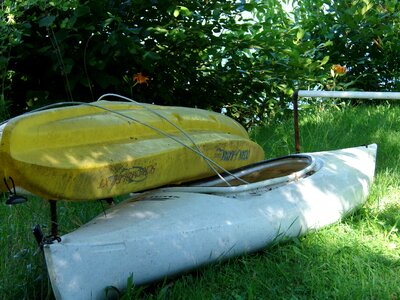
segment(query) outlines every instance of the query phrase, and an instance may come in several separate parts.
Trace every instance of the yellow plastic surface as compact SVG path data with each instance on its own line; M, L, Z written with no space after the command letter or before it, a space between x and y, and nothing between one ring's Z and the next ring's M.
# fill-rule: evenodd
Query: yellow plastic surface
M127 193L149 189L168 184L174 184L215 175L213 171L201 156L174 140L170 136L180 141L191 148L195 148L192 142L176 128L159 116L140 106L128 102L116 102L100 101L92 104L108 109L84 105L58 108L16 117L8 122L1 135L0 156L1 179L11 177L17 186L46 199L61 200L91 200L111 197ZM179 107L146 106L163 116L184 130L198 146L203 154L228 170L237 168L264 159L264 153L261 147L250 140L244 128L232 119L220 114L204 110ZM142 124L146 124L165 132L166 136ZM5 183L0 183L1 190L6 191ZM122 113L132 119L124 117L114 112Z

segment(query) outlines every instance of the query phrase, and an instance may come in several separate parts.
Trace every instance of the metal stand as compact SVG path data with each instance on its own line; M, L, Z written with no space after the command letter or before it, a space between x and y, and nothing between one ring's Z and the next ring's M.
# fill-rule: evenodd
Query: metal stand
M51 227L51 236L55 238L59 237L58 236L58 229L57 210L57 202L54 200L49 200L50 208Z
M295 91L293 95L293 99L294 119L294 131L295 149L296 153L300 153L300 140L299 133L298 114L298 100L299 94L298 96L298 91Z
M8 185L7 180L6 178L3 178L4 183L7 189L8 189L9 195L8 199L6 200L6 204L8 205L12 205L24 203L28 200L27 199L25 196L17 195L14 181L12 177L9 177L9 181L10 180L12 184L12 188Z
M362 99L373 99L396 100L400 100L400 92L377 92L355 91L329 91L307 90L298 90L294 92L293 97L294 121L294 135L295 141L296 153L300 153L300 140L299 136L298 115L298 97L314 97L327 98Z
M43 246L46 244L51 244L55 241L61 242L61 238L58 235L58 229L57 208L57 202L54 200L49 200L50 207L51 229L51 233L50 235L45 237L39 224L36 225L32 230L36 240L40 248L43 250Z

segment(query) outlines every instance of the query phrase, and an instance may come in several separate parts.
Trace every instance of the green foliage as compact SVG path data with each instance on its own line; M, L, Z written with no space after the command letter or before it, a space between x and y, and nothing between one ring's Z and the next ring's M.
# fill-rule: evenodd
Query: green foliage
M119 1L15 1L7 0L2 2L1 29L4 34L1 36L0 71L5 74L1 92L12 107L13 115L28 108L57 100L93 100L105 92L115 92L130 96L140 101L189 106L195 106L217 110L225 107L228 114L248 126L264 120L267 116L285 114L291 94L298 82L313 82L329 58L315 59L325 44L317 45L312 41L304 39L305 31L296 25L282 9L280 1L270 1L266 2L248 1L244 4L234 1L145 1L141 0ZM133 76L139 73L149 78L146 84L134 83Z
M397 50L400 45L398 34L400 21L397 1L342 0L286 1L295 4L291 15L282 8L282 1L275 0L219 1L133 0L65 1L25 0L17 1L5 0L1 2L0 23L0 106L3 119L8 105L13 116L31 108L55 101L66 100L93 101L103 93L114 92L128 96L140 101L171 105L194 106L220 111L222 109L248 127L290 114L290 96L296 88L383 90L398 90L400 77ZM330 72L332 64L347 65L348 72L342 75ZM140 73L146 80L138 83L134 78Z
M294 89L298 87L299 82L312 82L318 79L318 75L322 72L327 60L316 60L316 54L326 45L315 46L314 41L304 41L302 37L303 30L296 26L282 8L280 1L270 1L261 3L251 2L243 6L247 13L240 15L234 23L226 24L227 33L220 35L224 45L228 45L219 53L217 69L221 86L224 90L225 95L223 103L229 114L248 126L265 121L266 118L276 118L290 112L288 104Z
M334 64L346 65L348 69L347 75L340 79L344 85L338 89L349 89L349 87L359 90L373 91L375 90L396 91L400 90L400 59L398 55L400 44L399 34L400 22L399 2L392 0L380 1L362 0L341 0L337 1L319 0L298 1L295 11L296 21L306 30L306 38L320 43L330 41L332 45L319 54L330 56L330 61ZM327 89L335 89L334 82L321 81L321 87Z

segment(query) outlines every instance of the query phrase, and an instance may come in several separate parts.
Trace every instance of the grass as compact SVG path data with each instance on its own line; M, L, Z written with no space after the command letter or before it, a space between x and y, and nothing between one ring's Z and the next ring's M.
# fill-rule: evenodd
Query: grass
M342 148L371 143L378 143L376 179L367 202L363 207L337 224L284 243L274 245L257 252L205 267L181 276L143 287L131 287L124 296L125 299L351 299L400 299L400 111L400 107L381 106L375 107L347 108L342 111L322 111L315 115L301 116L300 128L302 151L306 152ZM44 201L33 199L26 204L11 207L0 205L0 217L2 221L0 228L0 299L53 299L42 255L38 250L31 232L31 227L37 223L46 225L48 221L48 207ZM264 147L268 158L285 155L294 152L292 121L264 128L259 128L254 133L255 139ZM72 230L103 210L98 203L73 204L60 205L60 221L65 231Z

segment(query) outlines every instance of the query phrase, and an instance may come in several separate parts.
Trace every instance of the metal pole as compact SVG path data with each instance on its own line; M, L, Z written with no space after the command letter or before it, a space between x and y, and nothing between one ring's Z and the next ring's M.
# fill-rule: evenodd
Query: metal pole
M58 229L57 210L57 201L53 200L49 200L50 206L51 227L51 234L54 239L58 237Z
M331 98L366 99L373 99L396 100L400 100L400 92L373 92L351 91L334 91L298 90L294 92L293 97L294 121L294 127L295 149L296 153L300 153L300 142L298 120L298 97L310 97Z
M293 95L293 99L294 117L294 131L295 145L295 149L296 153L300 153L300 139L299 134L298 115L298 100L299 94L298 96L298 91L295 91Z
M342 98L365 99L379 99L396 100L400 100L400 92L370 92L348 91L318 91L302 90L298 90L298 97L310 97L333 98Z

